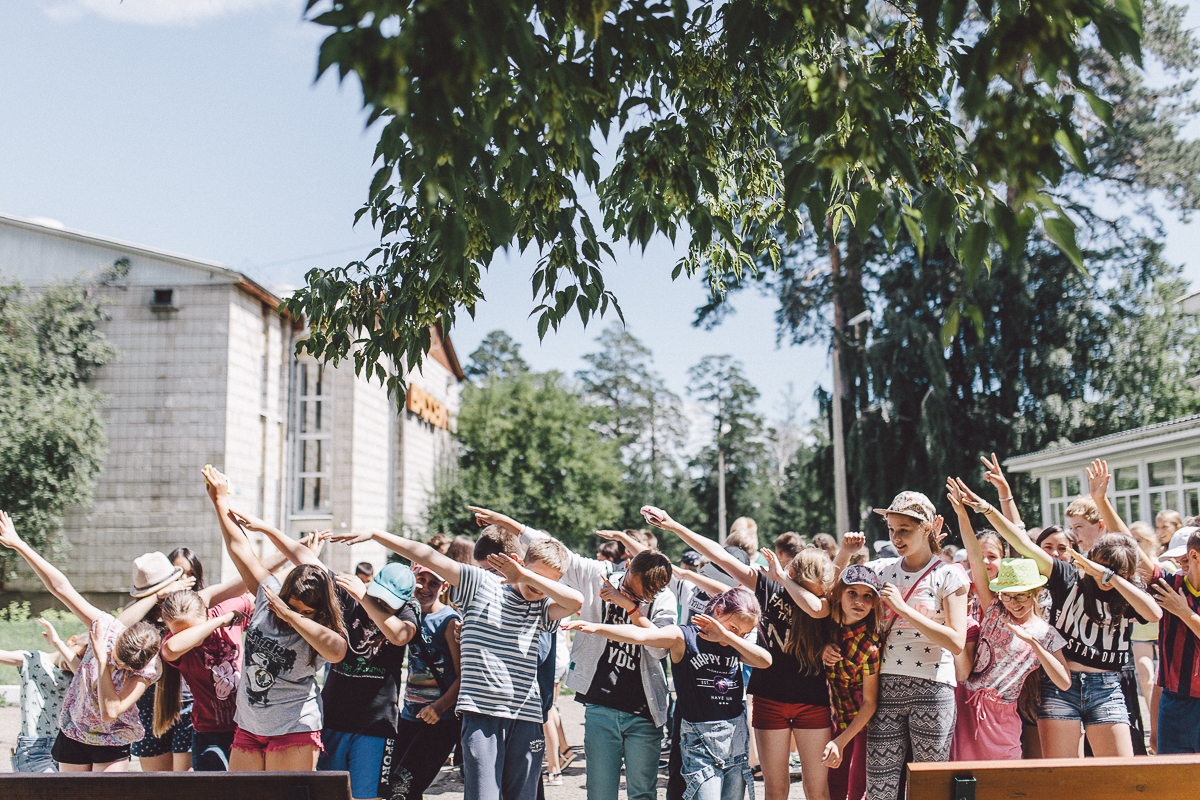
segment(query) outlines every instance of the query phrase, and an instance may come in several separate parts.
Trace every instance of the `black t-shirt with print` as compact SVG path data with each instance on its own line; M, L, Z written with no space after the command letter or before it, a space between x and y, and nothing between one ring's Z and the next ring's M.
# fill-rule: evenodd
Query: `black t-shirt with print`
M768 650L772 657L772 665L765 669L753 669L748 686L748 694L781 703L826 706L830 704L825 673L822 667L810 672L793 656L785 652L784 647L791 629L793 614L802 613L782 585L759 573L754 591L763 611L759 627L759 645ZM831 638L823 637L823 641L828 642Z
M650 719L650 713L641 676L640 660L643 655L643 646L608 640L587 693L576 694L576 700L581 703L598 705ZM605 602L603 623L619 625L631 623L629 614L620 607L610 602Z
M1146 622L1128 605L1121 617L1114 619L1107 602L1099 604L1104 622L1097 622L1086 614L1083 592L1083 572L1077 565L1054 558L1046 587L1052 598L1052 623L1067 642L1062 651L1066 658L1081 665L1097 669L1116 671L1131 661L1131 630L1135 621ZM1116 595L1116 590L1112 588L1110 595Z
M673 666L677 703L682 719L695 723L734 719L744 712L742 672L742 664L734 647L708 641L699 636L699 627L692 625L681 626L685 644L684 658Z
M331 665L322 693L324 712L324 727L336 731L394 739L399 718L399 690L406 647L390 644L359 602L338 586L338 596L347 632L348 648L345 659L339 663ZM394 614L401 620L419 626L418 616L411 602Z

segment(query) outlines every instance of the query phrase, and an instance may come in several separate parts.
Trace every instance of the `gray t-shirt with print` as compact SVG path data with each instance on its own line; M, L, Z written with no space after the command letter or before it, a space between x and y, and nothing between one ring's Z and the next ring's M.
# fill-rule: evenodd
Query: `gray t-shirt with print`
M275 736L321 730L324 721L320 690L315 679L316 671L325 663L319 655L310 664L311 647L295 630L280 623L271 609L263 590L267 586L277 594L282 586L277 578L269 576L260 586L256 596L254 612L245 630L244 667L238 689L236 719L238 726L250 733L262 736Z

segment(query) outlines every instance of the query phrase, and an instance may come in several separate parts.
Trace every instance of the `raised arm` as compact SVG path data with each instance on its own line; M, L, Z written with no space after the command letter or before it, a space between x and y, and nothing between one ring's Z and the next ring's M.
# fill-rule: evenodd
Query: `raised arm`
M597 530L596 535L607 540L619 542L623 547L628 558L632 559L633 557L649 548L641 541L634 538L623 531L607 530Z
M295 611L274 592L270 587L266 586L263 590L266 599L277 616L295 630L322 658L331 663L339 663L344 659L348 650L348 643L344 636L314 620L301 615Z
M228 497L228 482L227 477L211 466L206 466L203 471L209 496L214 505L225 544L232 560L247 588L253 594L257 594L259 586L271 574L254 553L246 534L233 520L229 514Z
M673 576L679 579L688 581L692 583L700 589L711 596L715 596L721 594L726 591L729 587L722 583L695 571L683 569L677 566L673 566Z
M698 627L703 638L729 646L736 651L740 660L745 664L754 668L763 669L771 666L773 659L769 652L764 648L741 637L736 635L727 629L716 619L704 614L698 614L693 619L693 623Z
M998 495L1001 510L1004 516L1019 527L1022 521L1014 497L1013 491L1003 473L997 457L992 452L990 462L987 457L980 457L985 469L985 480L996 488Z
M987 609L992 603L994 596L990 589L987 569L983 561L982 551L967 512L959 482L948 478L947 483L947 495L956 513L961 535L971 568L971 575L982 608Z
M1114 571L1072 550L1067 551L1075 563L1088 575L1102 585L1106 584L1115 589L1126 599L1137 614L1150 623L1161 621L1162 609L1151 595L1139 588Z
M525 526L508 516L501 513L480 507L468 506L469 511L474 512L476 523L481 527L493 524L517 536L522 535Z
M1107 489L1111 480L1111 473L1106 461L1097 458L1086 469L1090 495L1095 503L1108 531L1116 533L1122 533L1132 538L1132 534L1129 528L1116 512L1108 498Z
M113 666L109 660L107 645L109 623L98 622L93 624L90 633L93 655L97 663L97 675L96 688L101 719L105 722L112 722L136 703L151 683L141 676L136 676L131 680L126 680L118 693L112 679Z
M117 616L117 620L127 627L143 620L155 607L159 602L175 591L184 591L192 589L195 583L194 577L188 576L183 576L154 593L138 599L129 605Z
M968 488L960 479L956 481L961 494L963 504L984 515L994 528L1021 556L1035 560L1042 575L1049 576L1053 568L1053 558L1034 543L1025 531L1015 525L1005 517L994 507Z
M160 653L166 661L174 663L186 653L203 643L212 633L221 628L233 625L240 615L238 611L230 611L220 616L208 619L204 622L181 631L165 639L162 645Z
M86 625L91 626L103 613L83 598L62 572L52 565L19 537L11 519L4 511L0 511L0 545L13 550L23 557L45 586L54 596L62 602Z
M23 655L22 651L0 650L0 665L7 666L20 667L23 662Z
M264 521L251 515L231 510L231 519L243 529L262 533L270 539L273 545L295 565L311 565L324 568L324 565L313 551L300 541L293 539Z
M733 558L719 543L695 533L671 518L665 511L652 507L645 507L643 513L649 524L674 533L691 547L717 565L738 582L752 591L756 588L758 572L751 567Z
M366 594L366 585L355 575L338 574L335 579L338 586L352 596L355 600L367 613L369 617L381 631L387 641L396 646L405 646L411 641L417 630L416 626L411 622L402 620L389 608L375 598Z
M420 564L431 570L448 583L457 587L461 582L461 564L449 558L426 544L397 536L378 529L370 529L360 532L335 535L330 540L335 543L352 544L374 541L410 560Z
M774 551L764 547L759 550L767 562L766 576L782 585L799 608L811 617L816 618L824 618L829 616L830 612L829 600L824 596L816 595L792 579L781 566Z
M864 532L845 532L842 539L839 549L834 559L834 565L839 574L843 570L849 565L851 557L865 546L866 537Z
M578 612L582 606L584 598L581 593L559 582L546 577L528 568L515 558L506 554L493 554L488 557L488 565L501 573L510 584L523 583L541 592L551 600L552 604L548 617L553 620L562 619Z
M37 621L43 628L42 634L46 641L50 644L60 653L71 672L77 672L81 660L79 652L66 644L61 638L52 624L44 618L39 617Z
M685 645L681 629L677 626L646 628L633 625L618 625L587 622L580 620L574 620L562 624L564 629L595 634L613 641L630 644L670 650L673 662L678 662L683 656Z

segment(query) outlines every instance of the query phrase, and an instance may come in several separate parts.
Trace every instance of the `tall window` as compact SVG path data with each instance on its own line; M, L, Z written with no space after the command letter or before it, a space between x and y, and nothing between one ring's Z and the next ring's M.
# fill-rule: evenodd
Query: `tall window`
M299 361L297 365L296 384L296 458L294 513L300 515L327 515L331 513L332 401L330 389L325 380L325 366L314 362Z
M1139 466L1135 465L1116 467L1113 471L1113 478L1110 490L1113 496L1113 502L1119 516L1128 523L1141 519L1141 484L1139 470Z

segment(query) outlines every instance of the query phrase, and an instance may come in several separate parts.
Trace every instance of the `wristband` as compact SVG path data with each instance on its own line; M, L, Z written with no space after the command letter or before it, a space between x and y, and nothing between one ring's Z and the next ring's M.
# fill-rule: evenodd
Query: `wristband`
M1105 570L1102 576L1101 582L1106 583L1110 582L1115 575L1115 570L1110 568Z
M1000 502L1009 502L1013 500L1013 496L1011 495L1008 497L1003 497L999 498Z

